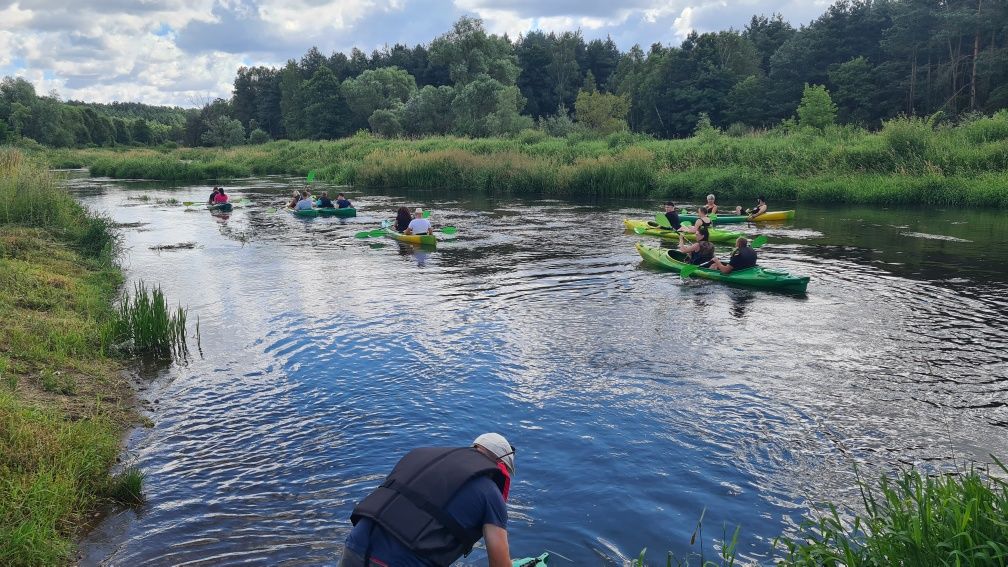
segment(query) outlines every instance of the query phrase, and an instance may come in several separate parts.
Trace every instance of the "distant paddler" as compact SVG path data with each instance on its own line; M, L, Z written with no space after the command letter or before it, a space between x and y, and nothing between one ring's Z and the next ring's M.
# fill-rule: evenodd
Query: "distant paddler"
M757 197L757 203L755 207L751 209L745 209L748 216L747 220L751 220L767 212L768 208L765 197L761 195Z
M423 218L423 209L418 207L414 212L414 217L403 233L409 235L419 235L423 234L432 235L433 231L432 225L428 219Z
M709 217L707 207L702 206L697 209L697 218L693 226L682 227L680 232L689 232L697 234L697 241L708 239L710 229L712 228L713 222Z
M219 187L215 186L208 200L208 205L224 204L229 202L229 198L225 193L223 187Z
M715 194L708 194L706 198L706 207L709 214L718 214L718 210L719 208L715 201Z
M314 202L311 198L307 191L303 191L300 193L300 197L293 209L297 211L306 210L312 210L314 206Z

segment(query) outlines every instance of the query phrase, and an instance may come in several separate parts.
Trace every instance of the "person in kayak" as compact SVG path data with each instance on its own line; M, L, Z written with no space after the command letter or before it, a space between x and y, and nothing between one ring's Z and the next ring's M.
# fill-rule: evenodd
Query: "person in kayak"
M667 218L672 230L680 231L681 225L678 210L674 202L668 200L665 204L665 217Z
M724 264L715 256L711 263L711 268L716 269L723 274L728 274L756 266L757 260L757 254L755 250L749 246L748 239L741 237L736 240L736 249L731 253L728 264Z
M706 207L702 206L697 209L697 219L692 227L683 227L682 231L695 233L697 236L697 241L705 240L709 240L709 231L713 224L713 222L708 216L708 211Z
M347 208L353 207L350 201L346 199L345 195L343 193L339 193L337 196L336 204L338 208L342 209Z
M751 209L747 209L746 212L748 215L748 219L752 219L755 217L767 212L768 208L765 198L762 195L757 197L757 204L755 208Z
M402 233L406 231L412 219L412 218L407 207L399 207L393 227L395 231Z
M706 198L706 207L708 211L708 214L718 214L718 206L715 202L715 194L708 194Z
M704 267L708 266L714 258L714 245L706 239L700 239L700 234L698 234L698 238L696 242L688 244L684 242L683 234L679 233L679 251L687 254L688 263Z
M381 485L357 504L350 517L353 527L345 542L339 567L414 567L447 566L468 553L480 539L484 539L489 567L511 567L507 528L508 517L506 504L515 467L515 450L501 434L484 432L468 447L426 447L412 450L399 461Z
M219 187L216 189L216 193L213 197L213 204L223 204L229 202L229 198L226 194L223 187Z
M295 210L310 210L314 208L314 203L310 197L307 191L302 191L300 197L295 206Z
M213 204L218 193L218 187L214 185L212 192L209 197L207 203L208 205Z
M414 212L414 218L410 222L403 234L413 235L426 234L430 235L433 234L432 225L428 219L423 218L423 212L421 208L416 208Z
M324 208L331 209L335 208L333 201L329 198L327 192L322 192L317 204L318 208Z
M294 191L292 195L291 201L288 203L287 208L291 209L295 209L298 203L301 199L301 195L299 191Z

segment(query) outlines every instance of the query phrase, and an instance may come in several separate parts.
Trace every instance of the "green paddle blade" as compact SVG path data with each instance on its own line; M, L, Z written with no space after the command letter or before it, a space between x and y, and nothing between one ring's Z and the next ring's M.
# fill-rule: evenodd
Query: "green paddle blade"
M385 236L387 230L383 229L375 229L368 232L369 236L374 237L380 237Z
M664 213L656 213L655 217L655 221L660 227L665 228L672 229L671 225L668 219Z
M191 206L195 203L191 201L185 201L181 203L183 204L181 205L187 206Z
M636 234L643 235L645 234L647 230L645 227L641 226L635 226L633 230Z
M355 237L359 239L366 239L370 237L370 231L363 231L355 234Z
M452 226L446 226L441 228L438 230L444 234L449 235L456 234L457 232L457 228Z
M310 171L307 176L307 182L310 183L314 181L315 179L316 172L314 171Z
M422 218L428 218L430 217L431 211L429 210L424 210L422 214Z
M696 265L691 264L687 264L682 268L680 272L680 276L682 279L686 279L690 277L699 267Z
M752 241L750 245L753 248L758 248L766 244L768 240L765 235L757 235Z
M717 219L717 215L715 214L709 214L708 217L713 222L715 222Z

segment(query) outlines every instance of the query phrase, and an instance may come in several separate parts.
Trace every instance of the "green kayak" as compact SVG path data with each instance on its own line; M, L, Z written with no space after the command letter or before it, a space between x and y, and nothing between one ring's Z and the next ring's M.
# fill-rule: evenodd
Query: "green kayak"
M550 556L548 552L536 557L517 559L512 559L512 567L548 567Z
M678 238L678 233L674 230L657 227L654 223L650 221L625 219L624 224L628 231L636 232L636 228L640 227L644 229L643 235L656 236L666 238ZM709 229L709 235L710 241L714 243L734 243L737 238L745 236L742 232L734 232L717 229ZM684 233L684 237L688 240L695 240L695 235L692 233Z
M321 216L328 217L339 217L343 218L356 216L356 209L351 206L346 208L317 208L301 210L286 209L297 217L308 218L312 218Z
M207 209L214 212L231 212L233 209L233 204L229 203L219 203L217 204L213 204L207 205Z
M691 275L707 279L720 281L741 286L782 291L794 293L805 293L810 278L806 276L793 276L784 272L771 271L758 266L725 275L715 269L697 268ZM684 266L688 265L685 261L685 255L677 250L671 250L648 246L639 242L634 245L642 258L648 263L664 269L680 272Z

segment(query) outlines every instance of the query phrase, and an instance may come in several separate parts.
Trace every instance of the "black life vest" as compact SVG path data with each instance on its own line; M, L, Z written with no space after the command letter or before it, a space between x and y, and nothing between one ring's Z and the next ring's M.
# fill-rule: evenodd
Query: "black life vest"
M412 450L399 461L383 483L356 506L351 515L351 522L355 525L363 518L369 518L414 553L436 565L448 566L460 557L469 553L474 545L482 536L482 526L466 529L444 510L452 498L468 481L480 476L489 476L503 493L506 479L494 460L472 447L456 448L429 447Z

